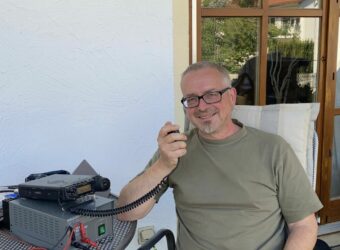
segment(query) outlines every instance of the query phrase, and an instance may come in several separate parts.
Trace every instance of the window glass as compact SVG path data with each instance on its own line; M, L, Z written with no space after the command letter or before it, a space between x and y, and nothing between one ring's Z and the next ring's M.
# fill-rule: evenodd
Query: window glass
M331 187L331 198L332 200L340 198L340 116L335 116L334 125L334 134L333 147L332 164L332 168Z
M317 73L319 61L318 58L319 24L319 18L289 17L273 17L269 19L268 45L267 64L266 104L287 103L298 103L315 102L317 94Z
M322 4L321 0L268 0L269 7L272 8L290 8L307 9L311 9L320 8L321 4Z
M215 62L225 67L230 73L233 85L236 89L238 93L237 104L245 104L250 105L255 104L256 100L258 85L258 68L259 62L258 58L259 42L259 26L260 19L251 17L242 18L236 17L225 17L221 18L202 18L202 60Z
M340 197L340 116L335 116L334 125L333 151L332 158L332 167L331 188L331 200L339 199ZM336 81L335 104L338 109L340 106L340 41L339 36L340 38L340 31L338 34L338 40L337 63ZM340 30L340 25L339 27L339 32Z
M335 104L337 108L340 108L340 26L339 24L338 37L338 41L337 58L337 63L336 80L336 85L335 100ZM339 22L340 24L340 19Z
M261 7L262 0L202 0L201 2L201 6L205 8L244 8Z

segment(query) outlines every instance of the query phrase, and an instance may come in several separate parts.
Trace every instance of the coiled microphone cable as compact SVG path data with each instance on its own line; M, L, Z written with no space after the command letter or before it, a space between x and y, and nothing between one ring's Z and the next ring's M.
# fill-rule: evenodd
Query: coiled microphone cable
M153 197L161 191L164 186L166 186L167 182L168 176L165 176L162 181L150 191L138 199L128 204L121 207L111 209L103 210L93 210L75 207L70 209L70 212L74 214L86 216L91 217L106 217L115 215L127 212L134 209L139 206L141 205Z
M127 212L134 209L139 206L141 205L153 197L161 191L164 186L166 186L169 174L167 176L163 178L161 182L150 191L143 196L133 202L130 203L124 206L116 208L104 210L93 210L81 208L72 208L71 207L70 212L75 214L80 215L92 217L104 217L111 216ZM179 130L176 130L168 132L168 134L175 133L179 133Z

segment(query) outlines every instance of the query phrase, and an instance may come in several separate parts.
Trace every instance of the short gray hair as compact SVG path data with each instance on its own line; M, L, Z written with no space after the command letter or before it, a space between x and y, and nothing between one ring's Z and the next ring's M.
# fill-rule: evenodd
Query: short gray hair
M195 63L188 66L188 68L182 73L181 80L187 74L193 71L196 71L202 69L209 68L217 70L222 76L226 84L227 83L229 86L231 83L231 81L229 73L224 67L215 63L207 61L202 61Z

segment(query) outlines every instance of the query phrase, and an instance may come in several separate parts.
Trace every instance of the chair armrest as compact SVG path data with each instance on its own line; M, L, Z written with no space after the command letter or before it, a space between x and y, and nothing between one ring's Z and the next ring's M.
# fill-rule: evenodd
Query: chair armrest
M175 239L173 234L171 230L167 229L160 229L155 235L145 242L142 246L137 249L140 250L148 250L152 248L157 243L165 236L166 237L168 250L175 250L176 248L175 243Z

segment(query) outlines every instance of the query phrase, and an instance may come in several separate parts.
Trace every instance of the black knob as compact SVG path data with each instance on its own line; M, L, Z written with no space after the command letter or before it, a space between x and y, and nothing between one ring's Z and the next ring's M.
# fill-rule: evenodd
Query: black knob
M110 180L107 178L105 178L101 176L98 175L94 177L94 187L95 191L105 191L109 189L110 187Z

